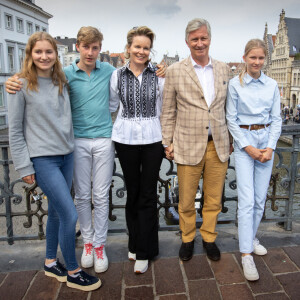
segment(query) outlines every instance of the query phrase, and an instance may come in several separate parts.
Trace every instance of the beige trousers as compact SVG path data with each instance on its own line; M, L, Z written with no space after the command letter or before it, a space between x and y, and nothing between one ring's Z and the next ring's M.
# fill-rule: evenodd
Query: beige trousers
M203 182L204 204L202 214L203 212L203 221L200 232L204 241L209 242L214 242L217 236L215 229L217 222L217 217L221 210L221 200L228 162L221 162L217 154L213 141L209 141L207 145L206 151L200 163L196 165L184 165L178 164L177 169L179 188L179 203L178 207L179 213L180 228L182 232L182 241L185 243L194 240L196 233L196 221L195 198L200 178L203 170Z

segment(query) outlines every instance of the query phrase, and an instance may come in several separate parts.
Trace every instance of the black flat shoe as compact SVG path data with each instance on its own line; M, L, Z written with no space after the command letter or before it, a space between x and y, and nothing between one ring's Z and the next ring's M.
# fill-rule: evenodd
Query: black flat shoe
M220 251L215 242L210 242L212 243L206 242L203 240L202 239L204 249L205 249L207 253L207 257L212 260L215 261L221 260L220 259L220 255L221 257Z
M179 258L184 261L187 261L191 259L193 255L194 243L194 239L193 241L185 243L182 242L179 252Z

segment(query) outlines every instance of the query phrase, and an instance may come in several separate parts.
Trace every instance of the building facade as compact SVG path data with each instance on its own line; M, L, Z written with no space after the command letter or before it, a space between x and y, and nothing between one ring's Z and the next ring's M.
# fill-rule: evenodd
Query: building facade
M267 52L263 69L263 71L266 75L271 77L272 76L271 71L272 58L272 54L274 49L274 45L276 40L276 35L269 34L268 31L268 26L266 22L264 35L263 39L265 43Z
M292 69L291 82L290 101L292 107L295 108L296 106L300 104L300 60L294 60L292 63Z
M226 64L229 66L230 70L230 79L238 75L243 71L245 67L245 63L241 62L242 63L235 62L231 62Z
M1 0L0 5L0 129L7 128L7 94L5 91L4 84L7 78L20 71L25 55L25 46L30 35L37 31L44 31L48 32L48 20L53 16L46 12L40 7L35 5L35 0Z
M271 69L270 73L271 77L277 81L280 90L281 98L281 102L282 106L286 106L295 107L295 105L299 103L299 98L294 101L291 97L291 88L293 79L292 75L292 71L293 63L296 54L300 52L300 36L299 32L300 24L300 19L296 18L289 18L285 17L285 11L283 10L281 11L279 23L273 50L271 58Z
M160 64L167 64L165 65L169 66L179 61L179 57L176 53L175 57L171 57L166 54L162 56L164 57L163 58Z

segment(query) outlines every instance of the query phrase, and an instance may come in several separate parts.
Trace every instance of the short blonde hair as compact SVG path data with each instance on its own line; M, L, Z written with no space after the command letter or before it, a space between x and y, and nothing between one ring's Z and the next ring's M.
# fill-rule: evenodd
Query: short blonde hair
M81 27L77 35L77 45L79 46L81 42L88 44L99 42L99 43L101 47L103 39L103 35L97 28L90 26L86 26L88 27Z
M127 50L132 45L133 39L136 36L145 36L149 38L151 42L150 46L151 50L153 46L153 42L155 38L155 34L154 33L151 29L146 26L142 26L138 27L135 27L128 32L127 35L127 43L125 47L125 51L124 55L126 59L130 59L130 55Z

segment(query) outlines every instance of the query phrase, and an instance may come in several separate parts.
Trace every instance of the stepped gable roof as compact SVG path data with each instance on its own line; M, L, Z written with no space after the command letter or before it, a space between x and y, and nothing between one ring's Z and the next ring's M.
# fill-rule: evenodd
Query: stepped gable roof
M300 19L298 18L289 18L285 17L284 20L288 29L287 31L288 35L290 51L289 54L290 56L294 56L295 54L300 52L300 35L299 31L300 25Z

